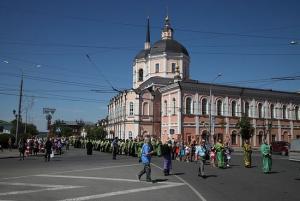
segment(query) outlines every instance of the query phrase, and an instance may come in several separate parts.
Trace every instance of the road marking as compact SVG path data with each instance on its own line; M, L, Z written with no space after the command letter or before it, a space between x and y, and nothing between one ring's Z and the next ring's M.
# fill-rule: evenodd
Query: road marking
M175 177L181 181L191 189L202 201L208 201L200 194L202 193L200 193L190 184L186 181L180 177L176 175L174 175ZM152 165L162 170L163 170L162 168L157 165L152 163Z
M61 178L78 179L84 179L95 180L99 180L116 181L133 182L139 183L142 182L136 179L135 180L131 179L115 178L99 177L92 177L80 176L64 175L54 175L46 174L42 174L40 175L36 175L34 176L42 177L46 177ZM175 182L159 182L157 183L164 184L179 184L181 183Z
M129 164L127 165L121 165L111 166L107 166L95 168L83 169L70 170L64 171L52 172L49 174L56 174L72 172L81 172L93 170L98 170L114 168L127 167L136 166L141 164ZM14 177L0 178L0 180L3 180L16 179L30 177L35 176L37 175L23 175L25 176Z
M179 186L186 185L182 183L173 183L175 184L162 185L158 186L144 187L145 188L132 189L128 190L111 192L102 194L98 194L94 195L80 197L67 199L61 200L59 201L82 201L94 199L98 199L101 198L114 196L128 194L141 192L146 191L157 190L167 188L177 187Z
M39 187L47 187L45 188L33 190L27 190L17 191L13 191L2 193L0 193L0 196L14 195L23 194L33 193L45 191L66 190L65 189L83 188L85 186L79 186L61 185L52 185L38 184L20 183L16 183L0 182L0 184L10 185L21 186Z
M112 166L107 166L95 168L84 169L64 171L50 173L53 174L65 173L72 172L80 172L84 171L97 170L108 169L113 168L128 167L140 165L141 164L130 164L126 165L122 165Z

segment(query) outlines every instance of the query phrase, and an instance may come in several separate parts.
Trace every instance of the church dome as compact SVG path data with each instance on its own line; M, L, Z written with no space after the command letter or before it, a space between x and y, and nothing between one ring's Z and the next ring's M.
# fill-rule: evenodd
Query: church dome
M166 53L182 53L186 55L187 56L189 56L189 54L186 48L178 42L176 40L170 39L168 40L160 40L153 44L153 45L150 50L150 54L152 55L156 55Z

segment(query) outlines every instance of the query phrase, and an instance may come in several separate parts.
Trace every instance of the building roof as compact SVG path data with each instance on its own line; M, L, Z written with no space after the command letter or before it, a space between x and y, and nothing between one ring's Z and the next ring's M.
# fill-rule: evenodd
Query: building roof
M166 78L157 76L153 77L152 77L142 83L137 89L138 90L143 90L149 87L150 86L156 85L157 86L162 86L160 87L166 86L172 83L174 79L170 78Z
M289 102L291 101L297 104L300 104L300 94L295 92L278 91L269 89L263 89L246 87L236 86L217 84L206 83L195 80L186 80L181 82L171 84L164 87L160 89L162 93L166 91L172 90L179 87L183 90L186 91L199 92L204 94L209 95L210 88L212 90L212 94L216 95L225 96L225 95L239 97L249 97L263 100L268 99L272 99L278 101Z
M160 40L154 43L150 49L142 50L135 56L135 59L139 59L148 57L149 53L151 55L158 55L166 53L180 53L184 54L189 57L189 54L186 48L181 44L177 41L172 39L168 39L166 40Z
M189 56L189 54L186 48L181 44L175 40L171 39L166 39L168 40L160 40L153 44L153 45L150 50L150 54L153 55L155 55L165 53L182 53L186 55L187 56Z

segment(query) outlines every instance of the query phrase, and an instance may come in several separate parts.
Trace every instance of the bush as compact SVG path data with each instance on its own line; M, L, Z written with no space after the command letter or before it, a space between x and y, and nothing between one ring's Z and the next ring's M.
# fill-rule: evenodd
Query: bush
M12 146L15 142L15 137L13 135L9 134L0 134L0 144L1 144L3 148L8 148L8 141L10 137L12 140Z

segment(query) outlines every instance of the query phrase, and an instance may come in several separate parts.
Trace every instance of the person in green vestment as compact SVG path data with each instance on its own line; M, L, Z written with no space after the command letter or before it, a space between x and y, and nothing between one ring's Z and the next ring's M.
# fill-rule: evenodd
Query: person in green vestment
M251 156L252 152L251 145L250 146L249 141L250 140L246 139L243 146L244 156L244 164L246 168L251 168Z
M270 173L271 171L272 165L271 148L269 144L268 144L266 139L264 139L264 143L261 145L260 150L262 155L263 163L263 172L266 173Z
M224 145L222 144L222 140L220 139L217 140L219 141L215 144L215 148L217 153L217 160L218 166L219 168L223 168L225 167L224 164Z

